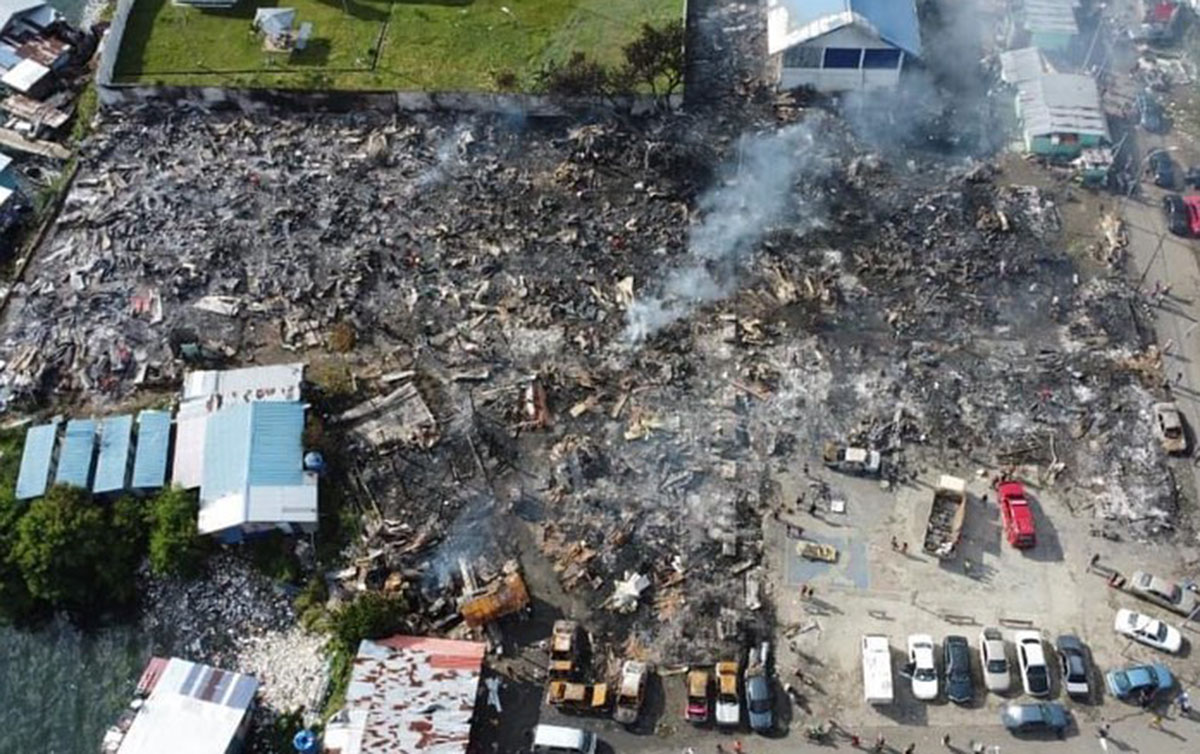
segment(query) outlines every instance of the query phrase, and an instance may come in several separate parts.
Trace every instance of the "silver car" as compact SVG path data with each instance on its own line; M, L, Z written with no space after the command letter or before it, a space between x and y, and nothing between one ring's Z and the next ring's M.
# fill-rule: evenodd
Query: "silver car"
M986 688L990 691L1000 693L1010 690L1011 674L1006 652L1005 642L999 629L994 627L985 627L981 633L979 641L980 661Z
M1196 593L1184 588L1179 583L1164 579L1142 571L1135 571L1131 577L1128 587L1136 596L1184 616L1189 616L1195 611L1198 601Z

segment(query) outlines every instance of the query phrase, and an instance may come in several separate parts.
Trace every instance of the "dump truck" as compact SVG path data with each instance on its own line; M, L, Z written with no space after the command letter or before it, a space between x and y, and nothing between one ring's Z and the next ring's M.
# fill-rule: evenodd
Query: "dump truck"
M575 621L565 620L559 620L554 623L550 644L549 678L553 680L570 680L575 676L578 653L578 644L577 640L579 628Z
M603 683L594 684L578 683L557 680L549 682L547 692L547 702L565 712L586 713L600 714L606 711L608 704L608 686Z
M961 538L966 512L966 483L964 479L942 474L935 492L924 537L923 550L940 559L948 559L953 557Z

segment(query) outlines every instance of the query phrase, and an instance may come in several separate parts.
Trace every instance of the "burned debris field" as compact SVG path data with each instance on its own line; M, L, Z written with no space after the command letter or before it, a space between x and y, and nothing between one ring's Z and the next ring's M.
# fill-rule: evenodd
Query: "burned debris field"
M72 393L98 407L177 378L178 357L244 363L277 361L298 349L346 379L324 424L344 449L346 494L368 513L367 534L375 545L401 532L384 557L425 569L427 587L457 574L459 559L517 557L552 570L560 584L592 607L613 606L614 581L645 573L651 586L629 613L597 611L595 629L638 641L657 662L713 661L721 648L721 608L755 619L741 597L763 563L763 522L795 510L795 487L831 437L863 441L888 450L887 483L906 486L930 460L966 475L985 465L1037 464L1097 516L1125 521L1146 534L1169 526L1177 504L1165 457L1150 437L1156 353L1139 329L1136 292L1095 253L1070 257L1062 250L1058 195L1030 186L1002 185L994 163L900 158L861 145L840 120L814 108L789 118L739 122L672 116L630 124L609 121L573 126L498 118L461 121L330 116L287 120L148 111L117 117L86 146L79 178L33 274L12 305L2 351L14 400Z

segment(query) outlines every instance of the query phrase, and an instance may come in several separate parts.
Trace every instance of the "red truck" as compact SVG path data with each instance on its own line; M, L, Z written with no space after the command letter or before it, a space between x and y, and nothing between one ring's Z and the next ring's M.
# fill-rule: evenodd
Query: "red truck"
M1004 481L999 484L997 489L1005 536L1010 545L1021 550L1034 547L1036 543L1036 532L1030 504L1025 495L1023 485L1018 481Z

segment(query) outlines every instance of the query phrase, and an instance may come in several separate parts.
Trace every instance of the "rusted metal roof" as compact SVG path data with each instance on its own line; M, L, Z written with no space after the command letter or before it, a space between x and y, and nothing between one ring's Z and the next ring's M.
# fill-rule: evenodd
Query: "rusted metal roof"
M483 643L410 636L396 636L388 639L362 642L353 663L344 710L329 721L325 735L326 751L351 754L459 754L466 751L485 648Z

